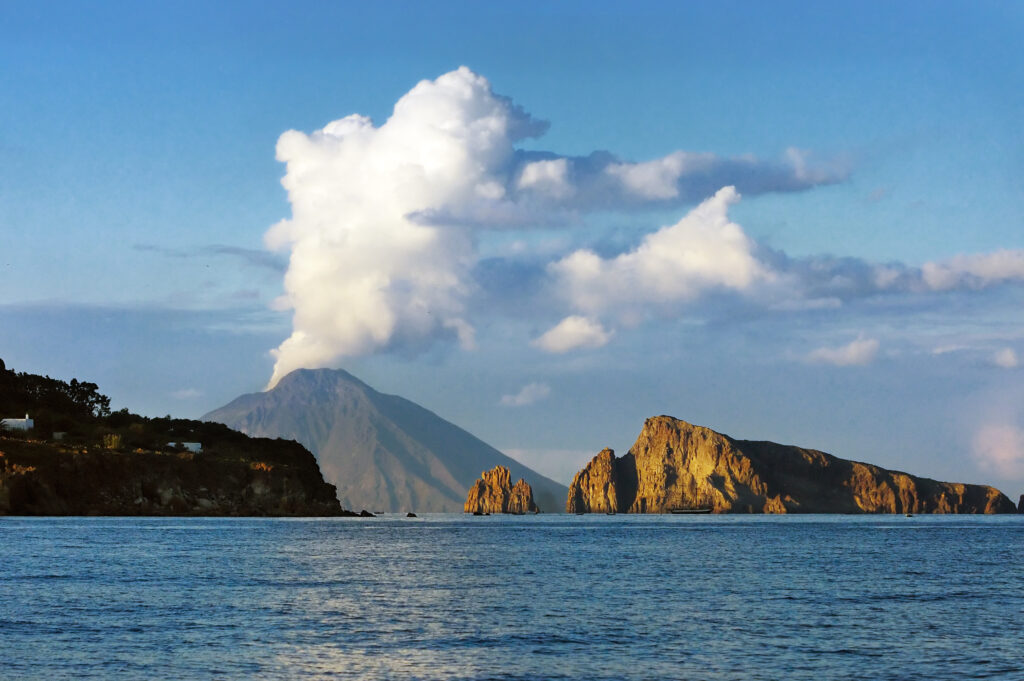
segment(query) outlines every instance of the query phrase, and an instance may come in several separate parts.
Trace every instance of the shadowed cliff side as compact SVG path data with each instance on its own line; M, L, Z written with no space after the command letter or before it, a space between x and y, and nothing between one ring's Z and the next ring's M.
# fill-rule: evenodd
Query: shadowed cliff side
M533 499L532 487L521 478L512 486L510 470L503 466L497 466L489 471L484 471L474 485L469 489L464 509L465 513L499 513L520 514L540 512Z
M334 516L354 514L341 509L334 486L324 482L313 455L296 443L255 439L243 444L246 453L224 447L219 452L116 451L94 446L65 446L55 443L0 438L0 515L231 516Z
M719 433L666 416L649 418L629 453L618 459L608 448L597 455L572 481L567 501L567 512L601 512L662 513L692 505L697 498L716 512L785 513L1013 513L1017 510L1009 498L990 486L940 482L843 459L818 451L766 442L735 440Z

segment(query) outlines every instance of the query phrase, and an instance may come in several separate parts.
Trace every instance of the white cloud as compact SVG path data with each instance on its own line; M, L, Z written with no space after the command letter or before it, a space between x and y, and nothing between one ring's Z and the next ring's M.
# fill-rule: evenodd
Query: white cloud
M1011 347L1006 347L999 350L993 355L992 360L995 365L999 367L1008 369L1017 368L1019 365L1019 359L1016 352Z
M509 98L494 94L487 79L464 68L421 82L397 101L392 116L379 126L357 113L332 122L310 134L292 130L279 136L276 158L287 165L283 180L293 215L270 228L264 239L269 248L290 253L284 293L275 308L293 310L293 333L274 352L276 362L270 385L295 368L327 366L344 357L428 342L439 337L457 338L465 347L473 346L473 327L466 304L476 286L472 270L478 258L476 230L530 228L571 223L580 211L686 204L731 183L748 192L797 191L843 179L843 171L809 170L803 156L790 154L780 162L678 152L653 160L632 164L604 151L577 158L515 148L518 141L543 134L548 124L531 117ZM649 292L680 285L691 290L711 285L745 286L755 264L743 255L750 243L738 228L725 226L688 251L672 240L703 237L700 227L651 235L648 250L669 247L674 255L666 259L654 252L633 254L608 265L621 273L634 272ZM685 274L665 281L658 270L641 277L643 268L674 268L673 256L685 267ZM739 257L719 266L710 259Z
M581 348L595 348L603 346L610 340L612 333L604 329L600 322L589 318L573 315L566 318L535 340L533 344L546 352L558 354Z
M861 337L845 345L837 347L821 347L810 352L807 356L807 360L812 363L827 364L838 366L861 366L871 364L875 359L879 349L879 342L875 339Z
M1016 426L995 424L984 426L977 431L972 441L972 455L982 469L994 472L1011 479L1024 479L1024 430Z
M569 174L569 164L566 158L538 161L526 164L522 170L517 184L518 188L535 191L558 199L565 198L574 193L574 189L570 183Z
M394 343L453 333L465 344L472 344L472 326L464 317L464 300L470 287L467 274L475 259L471 236L459 227L425 224L410 217L415 213L452 204L467 205L500 200L506 191L496 171L511 162L516 140L543 132L544 126L504 98L494 95L487 80L462 67L433 81L422 81L396 103L393 115L378 128L366 117L354 115L333 122L311 135L289 130L278 139L277 158L288 165L283 182L292 206L292 218L278 223L265 235L269 247L292 250L285 282L285 301L294 311L292 335L274 353L277 359L271 384L295 368L325 366L344 356L370 353Z
M517 407L531 405L550 396L551 390L547 384L542 383L529 383L522 388L517 394L508 394L501 397L500 402L502 406Z
M586 249L576 251L548 267L558 287L574 308L590 313L597 313L616 308L635 312L638 305L659 305L690 301L707 291L719 289L745 292L756 284L774 280L775 274L754 255L755 245L738 225L728 220L728 206L738 201L739 196L733 187L725 187L691 211L677 223L650 234L633 250L607 260Z
M193 399L203 395L202 391L195 388L184 388L171 393L171 396L176 399L181 400Z
M1012 281L1024 281L1024 250L1001 250L990 253L982 254L960 255L944 261L927 263L921 267L921 275L924 282L931 290L940 291L969 288L978 289L1000 283Z
M640 163L615 163L606 167L605 172L618 180L629 193L644 199L670 199L679 196L679 180L689 166L715 160L713 155L705 154L693 154L685 152L677 152L662 158Z

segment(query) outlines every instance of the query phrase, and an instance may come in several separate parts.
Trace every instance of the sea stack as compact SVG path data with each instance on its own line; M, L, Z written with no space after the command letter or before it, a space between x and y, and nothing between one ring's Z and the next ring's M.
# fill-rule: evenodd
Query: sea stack
M491 470L482 472L481 476L469 490L464 508L464 512L481 514L494 513L523 514L540 512L533 498L532 487L521 478L512 486L510 470L503 466L497 466Z
M699 505L720 513L1011 513L1017 511L1009 497L989 486L941 482L843 459L818 451L766 442L736 440L712 430L666 416L647 419L637 441L625 456L618 458L606 448L575 476L569 490L566 509L569 513L594 512L664 513Z

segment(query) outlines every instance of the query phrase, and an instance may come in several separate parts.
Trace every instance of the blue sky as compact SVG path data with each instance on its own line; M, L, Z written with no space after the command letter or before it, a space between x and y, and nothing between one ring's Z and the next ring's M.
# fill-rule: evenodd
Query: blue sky
M321 341L316 352L291 352L294 362L346 367L379 389L409 396L537 468L563 478L604 445L626 450L646 416L665 412L740 437L777 439L935 477L995 483L1012 495L1024 488L1024 396L1021 383L1024 216L1024 62L1018 54L1024 11L1019 3L371 3L0 3L0 231L10 245L0 259L0 356L13 368L97 381L119 407L193 417L266 384L277 360L270 353L298 330ZM549 124L540 136L508 138L516 160L472 156L487 167L469 200L453 185L422 187L424 219L379 230L366 251L350 250L306 289L295 281L311 267L303 241L354 229L345 216L370 215L396 190L380 183L309 220L309 196L362 181L347 165L406 168L434 104L412 106L406 124L380 134L397 102L425 79L435 99L462 87L510 121L521 111ZM335 159L341 170L295 178L291 198L280 181L323 149L314 131L356 112L372 119L370 151ZM395 283L414 262L417 274L389 293L394 322L379 328L370 311L357 319L344 258ZM716 226L684 216L722 187L736 184L743 198L708 208L743 238L699 240ZM390 241L419 226L448 236L427 251ZM708 153L706 175L688 176L670 156L676 151ZM551 194L553 185L526 185L542 172L568 172L570 194ZM275 146L284 131L299 130L289 164L275 159ZM290 235L273 252L264 239L272 225L291 219ZM656 197L657 173L672 171L674 198ZM485 81L441 79L463 65ZM655 262L642 254L674 250L681 259ZM426 300L437 322L409 310ZM683 224L643 250L654 231ZM590 253L598 276L578 268Z

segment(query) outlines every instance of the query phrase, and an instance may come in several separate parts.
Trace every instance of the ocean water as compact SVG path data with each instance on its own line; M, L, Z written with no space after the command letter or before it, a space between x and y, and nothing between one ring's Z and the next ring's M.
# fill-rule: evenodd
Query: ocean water
M278 519L0 518L0 678L6 679L788 679L1024 679L1024 516L587 516L485 517L434 515L418 518L282 520Z

